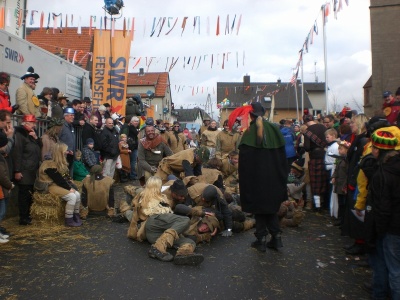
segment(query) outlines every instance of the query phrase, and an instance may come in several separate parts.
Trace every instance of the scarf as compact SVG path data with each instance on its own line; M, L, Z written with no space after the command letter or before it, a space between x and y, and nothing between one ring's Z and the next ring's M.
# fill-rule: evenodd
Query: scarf
M150 151L155 148L161 143L163 142L163 138L160 135L156 134L154 139L153 140L149 140L145 137L140 140L141 143L144 148L145 149Z

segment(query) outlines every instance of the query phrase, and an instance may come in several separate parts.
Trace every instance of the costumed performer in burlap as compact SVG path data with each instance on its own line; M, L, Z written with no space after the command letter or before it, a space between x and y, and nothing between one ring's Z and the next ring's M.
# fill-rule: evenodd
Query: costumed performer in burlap
M81 217L85 220L90 210L91 211L103 211L107 208L107 214L110 218L115 216L114 201L114 191L113 187L114 179L108 176L104 176L102 167L99 165L94 165L90 170L90 174L81 182L83 183L82 190L82 202Z
M148 253L149 257L157 259L164 262L169 262L173 260L174 264L183 265L198 265L204 260L203 256L194 252L196 244L193 240L180 235L189 229L190 221L189 217L174 214L171 208L171 204L165 195L161 194L162 180L155 176L151 176L147 181L144 190L136 196L133 202L133 213L130 226L128 230L128 237L141 241L147 239L152 245ZM175 257L166 250L172 247L176 247L177 251Z
M65 209L65 225L69 227L77 227L83 225L79 215L80 199L80 194L77 190L76 186L74 186L70 177L69 176L69 170L66 158L68 147L65 143L55 143L52 154L52 159L43 161L39 169L39 180L49 184L48 187L49 193L57 196L67 202Z

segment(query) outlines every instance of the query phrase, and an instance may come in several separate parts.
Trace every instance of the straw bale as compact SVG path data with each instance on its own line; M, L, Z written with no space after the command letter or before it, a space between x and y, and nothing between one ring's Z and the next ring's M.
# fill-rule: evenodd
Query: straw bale
M35 192L33 195L33 203L31 207L31 217L35 220L34 225L42 226L63 224L64 220L65 208L65 203L60 197L50 194L43 194Z

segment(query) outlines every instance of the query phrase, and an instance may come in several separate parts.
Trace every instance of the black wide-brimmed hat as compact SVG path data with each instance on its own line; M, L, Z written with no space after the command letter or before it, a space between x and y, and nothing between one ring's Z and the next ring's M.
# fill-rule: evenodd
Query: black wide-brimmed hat
M21 80L24 80L25 78L32 77L36 79L40 78L40 76L36 73L34 71L33 67L30 66L27 71L22 77L21 75Z
M251 105L253 109L250 113L251 114L254 116L258 117L259 116L263 117L265 115L265 111L266 111L264 107L258 102L253 102L255 103L251 103Z

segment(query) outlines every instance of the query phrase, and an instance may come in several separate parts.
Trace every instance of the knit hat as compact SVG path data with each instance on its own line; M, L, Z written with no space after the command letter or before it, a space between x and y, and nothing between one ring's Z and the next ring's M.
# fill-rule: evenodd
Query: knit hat
M93 144L94 144L94 139L90 138L87 138L86 141L86 145Z
M209 185L203 190L202 197L204 198L206 202L215 202L213 201L219 198L219 196L217 190L217 188L213 185Z
M64 122L64 120L58 118L54 118L50 120L47 127L49 129L55 126L62 126Z
M371 136L371 140L373 147L384 150L390 150L395 149L396 146L398 142L397 138L391 133L387 131L378 129Z
M305 160L301 158L299 159L298 159L291 164L291 168L293 168L301 172L304 172L304 164Z
M207 225L212 233L213 232L215 228L221 229L220 228L220 224L217 218L214 216L206 215L208 216L203 217L201 221L203 223L207 224Z
M188 193L188 191L185 185L181 179L176 179L172 185L170 187L171 192L175 193L176 194L182 196L186 196Z
M196 149L195 154L201 159L202 163L207 163L209 159L210 153L209 149L207 147L203 146L203 147Z
M8 140L7 136L4 132L0 131L0 148L6 146L8 142Z

